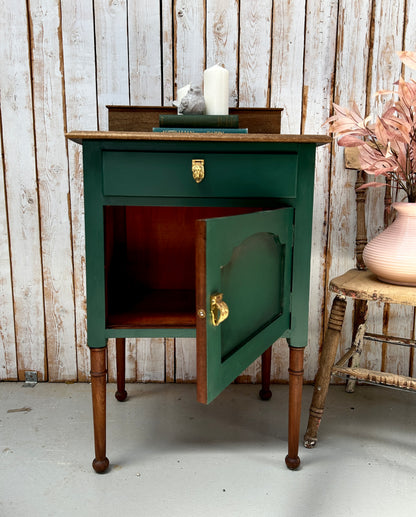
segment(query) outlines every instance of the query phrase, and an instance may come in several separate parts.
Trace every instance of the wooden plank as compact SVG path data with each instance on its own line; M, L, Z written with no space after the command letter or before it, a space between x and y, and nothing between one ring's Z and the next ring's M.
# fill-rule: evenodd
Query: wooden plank
M136 2L128 2L128 16L130 96L132 104L142 105L161 105L163 100L161 50L162 39L160 20L160 3L149 0L140 0ZM165 359L164 340L156 339L136 339L136 355L131 357L135 359L137 381L146 382L153 379L154 381L163 382L165 373ZM128 355L126 361L128 367Z
M261 357L259 357L248 367L235 379L235 383L240 384L253 384L261 382Z
M93 8L91 0L73 0L61 3L63 55L65 87L66 123L68 130L79 129L97 129L97 114ZM78 380L84 382L88 380L90 371L89 352L87 345L86 320L85 252L82 151L78 145L68 142L68 158L70 174L70 197L72 232L72 247L73 251L75 308Z
M138 0L134 2L128 2L128 23L129 57L130 98L132 104L145 105L161 105L162 101L161 43L160 24L160 3L153 0Z
M36 152L39 192L44 305L45 309L48 371L50 381L77 381L73 284L72 246L69 208L68 204L69 190L69 177L66 153L62 74L56 72L57 67L61 68L61 26L59 2L55 0L34 0L30 5L29 13L31 26L32 42L33 95L36 138Z
M12 283L10 265L10 252L7 211L5 195L4 174L3 161L0 159L0 305L1 309L0 314L0 381L9 380L17 380L17 366L16 345L14 325L13 302ZM3 150L1 130L1 123L0 125L0 148L3 155ZM1 93L0 95L0 106L1 104Z
M164 338L145 338L136 341L137 365L137 382L165 382L165 369L164 365L165 361L165 342Z
M4 166L10 237L12 280L13 286L18 373L19 379L24 379L24 370L37 370L39 381L47 378L46 364L41 260L40 254L39 211L35 157L35 147L32 105L30 59L26 2L20 0L12 3L2 0L0 4L2 14L0 22L0 30L2 34L9 34L0 47L0 60L2 67L0 78L2 129L4 157Z
M305 9L305 0L293 0L285 2L273 2L273 11L270 90L270 105L283 108L281 123L281 132L299 134L301 130L302 108L303 69ZM283 380L288 382L289 349L286 340L279 339L274 345L272 351L272 363L271 382L278 382Z
M191 84L202 86L203 80L203 72L206 67L205 58L205 0L173 0L174 53L175 99L176 97L176 89Z
M381 89L390 89L401 73L401 63L395 52L402 48L405 5L405 0L393 0L387 3L380 0L376 0L373 13L374 25L373 30L374 36L369 71L367 113L380 113L382 109L381 103L374 98L374 93ZM387 313L383 305L371 304L368 320L368 332L379 333L401 329L403 337L410 337L409 319L406 315L411 309L404 310L397 307L391 306ZM401 347L384 346L382 356L378 345L367 346L363 359L363 365L367 364L367 360L373 367L382 367L389 371L394 373L398 366L401 371L409 371L409 350ZM368 189L366 213L368 239L372 238L384 228L384 194L383 189ZM382 104L386 103L387 97L385 97Z
M116 358L116 340L113 338L107 340L107 381L114 384L117 380L117 366L115 358ZM108 357L110 357L110 360L108 360ZM126 379L127 377L127 371L126 373ZM127 356L127 350L126 353Z
M307 1L305 47L302 123L302 133L315 132L325 133L325 129L322 125L329 114L332 97L336 42L336 22L338 2L334 0L329 0L323 4L320 0ZM309 343L312 349L308 351L308 361L305 365L305 381L313 380L316 372L318 359L318 351L323 338L322 330L323 326L322 315L325 307L326 285L325 271L326 265L327 229L329 202L329 188L330 150L327 146L317 150L315 181L314 212L312 242L309 317Z
M368 34L370 33L372 5L371 0L364 0L360 2L351 2L347 0L341 0L339 4L337 45L338 51L336 59L334 102L343 106L351 106L354 99L364 115L366 104L366 89L369 54L368 49ZM329 280L348 271L356 266L355 255L356 225L356 199L355 186L357 171L345 168L344 148L334 145L331 167L331 185L329 215L329 232L326 275ZM351 345L352 335L352 311L354 303L350 302L347 306L342 332L341 344L338 351L339 356ZM332 304L332 297L328 296L326 300L326 315L328 315Z
M131 338L125 339L125 378L126 382L137 382L137 349L141 340ZM117 382L117 373L116 350L116 339L110 338L107 343L107 360L108 382L114 383Z
M410 0L407 0L406 5L406 16L404 30L404 41L403 50L416 50L416 3ZM410 365L409 372L411 376L416 376L416 355L413 349L410 353ZM403 74L406 80L412 79L416 80L416 71L405 67ZM412 316L413 320L412 338L414 339L416 335L416 308L415 308Z
M176 338L176 383L184 383L195 382L196 378L196 343L195 338Z
M229 73L229 106L236 106L238 101L238 49L239 27L239 9L238 0L208 0L207 4L206 53L207 68L219 64L223 64Z
M377 91L383 89L391 89L398 78L401 70L401 63L395 53L402 45L404 18L404 0L396 0L386 3L381 0L376 0L374 4L374 13L373 38L370 57L371 59L368 74L367 113L380 114L387 100L387 95L381 101L373 96ZM369 189L368 193L366 217L367 221L368 239L372 238L382 230L384 225L384 192L380 189Z
M272 32L273 40L271 70L271 95L270 105L283 108L282 119L282 133L299 133L301 129L302 104L303 68L305 9L305 0L289 0L291 1L273 3L273 23Z
M389 309L386 333L389 335L412 339L414 330L414 307L410 307L405 305L391 305ZM384 371L406 376L412 371L411 358L411 350L407 347L390 344L385 344L383 347L383 353L382 370Z
M289 349L288 344L286 339L280 338L273 344L272 353L271 376L271 383L280 383L284 382L287 383L289 379L288 367L289 363ZM306 347L306 353L307 354L312 347Z
M175 382L175 338L166 338L165 341L165 382L170 383Z
M239 106L265 107L269 106L270 97L269 84L269 79L271 71L270 63L271 47L272 0L260 0L256 2L252 2L249 0L240 0L240 46L239 53L240 57L239 70Z
M126 361L125 368L125 376L127 382L137 382L138 378L138 362L139 348L142 341L143 340L131 338L126 340L125 347L125 353ZM111 357L115 357L115 353L114 355Z
M106 105L115 104L129 104L129 63L127 33L127 11L126 0L116 2L109 0L94 0L95 43L97 70L97 93L99 120L99 129L104 130L108 129L108 114Z
M101 130L108 130L108 114L107 105L115 103L129 103L130 99L129 88L129 61L127 19L127 7L126 0L115 2L108 0L95 0L94 9L96 70L98 113L98 125ZM116 379L116 355L115 340L109 340L107 355L109 378L113 383ZM135 378L136 366L135 355L128 354L129 343L126 342L126 379L131 380L128 373L133 371ZM133 356L135 360L130 364Z
M161 21L162 61L162 104L167 106L171 105L174 98L174 80L173 57L173 23L172 0L161 0Z

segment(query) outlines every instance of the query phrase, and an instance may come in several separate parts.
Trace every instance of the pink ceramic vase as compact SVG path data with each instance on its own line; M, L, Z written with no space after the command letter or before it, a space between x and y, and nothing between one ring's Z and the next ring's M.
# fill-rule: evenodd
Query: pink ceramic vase
M397 212L397 216L394 222L367 244L364 249L363 256L364 261L368 269L374 273L380 280L394 284L410 286L416 286L416 203L397 202L392 205Z

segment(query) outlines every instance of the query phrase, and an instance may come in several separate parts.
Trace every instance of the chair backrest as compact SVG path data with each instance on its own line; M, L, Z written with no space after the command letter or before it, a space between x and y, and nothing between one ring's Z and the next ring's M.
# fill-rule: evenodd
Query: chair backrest
M344 154L345 169L352 169L357 171L357 177L355 185L356 197L357 224L356 229L356 240L355 251L356 265L357 269L366 269L363 259L363 252L364 248L367 243L367 233L365 213L366 194L367 190L359 188L364 184L368 182L368 175L360 168L359 151L359 147L346 147ZM392 201L391 188L391 183L387 178L386 182L384 200L384 228L391 222L390 218Z

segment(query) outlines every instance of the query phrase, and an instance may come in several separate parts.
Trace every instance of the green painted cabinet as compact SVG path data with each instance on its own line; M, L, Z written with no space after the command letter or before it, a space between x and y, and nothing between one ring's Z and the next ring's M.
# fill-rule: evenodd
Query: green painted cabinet
M94 469L104 471L108 464L105 454L105 364L104 355L107 338L117 338L119 376L124 376L123 340L127 337L162 337L197 336L197 395L200 402L209 403L257 357L265 354L279 337L287 337L291 351L288 467L296 468L300 461L297 456L303 357L303 348L307 345L309 273L312 221L315 153L316 146L329 141L323 136L166 134L101 132L75 132L67 136L83 145L85 202L88 344L91 350L96 455ZM124 383L120 380L117 393L121 401L125 396Z

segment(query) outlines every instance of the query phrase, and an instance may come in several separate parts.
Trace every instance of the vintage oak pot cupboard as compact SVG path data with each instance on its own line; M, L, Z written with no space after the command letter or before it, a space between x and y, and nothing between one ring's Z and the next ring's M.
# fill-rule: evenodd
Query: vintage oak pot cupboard
M290 347L289 384L289 424L287 466L293 470L299 466L298 448L303 372L303 352L307 343L309 276L313 199L315 147L330 141L326 136L302 136L270 134L193 134L109 131L105 132L71 132L66 136L83 146L85 203L88 343L90 347L95 448L94 470L104 472L109 464L106 454L106 348L107 338L117 338L120 362L124 362L124 339L130 337L197 337L197 400L208 404L251 363L263 353L263 398L269 398L270 346L280 337L287 337ZM119 377L117 399L124 400L124 364L118 364Z

